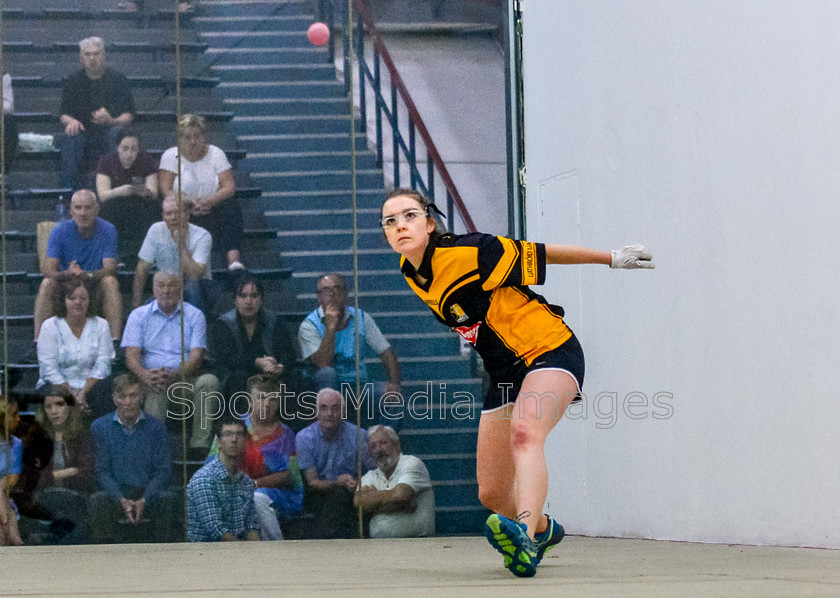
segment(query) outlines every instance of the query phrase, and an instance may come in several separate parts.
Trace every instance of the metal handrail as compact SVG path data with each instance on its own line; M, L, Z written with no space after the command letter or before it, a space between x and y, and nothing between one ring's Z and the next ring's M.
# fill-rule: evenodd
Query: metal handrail
M376 148L377 166L383 166L383 113L387 118L392 132L393 148L394 187L400 187L400 154L404 155L409 169L411 189L422 191L430 200L435 201L435 177L439 177L446 191L447 227L451 233L454 229L454 214L456 210L467 232L475 232L476 228L471 216L429 133L427 128L399 73L363 0L352 0L356 17L355 25L360 33L355 36L359 78L359 95L362 131L366 132L367 116L366 81L370 83L375 96ZM321 0L320 15L331 29L329 56L334 59L335 8L330 0ZM424 178L418 169L416 143L418 134L426 150L427 170ZM344 61L345 83L348 90L352 67L350 60L349 36L344 35ZM382 92L381 63L385 65L390 77L390 107ZM399 99L408 115L408 137L407 141L399 127ZM371 40L373 47L373 71L368 65L364 57L365 35ZM343 30L347 31L350 26L347 10L339 8Z

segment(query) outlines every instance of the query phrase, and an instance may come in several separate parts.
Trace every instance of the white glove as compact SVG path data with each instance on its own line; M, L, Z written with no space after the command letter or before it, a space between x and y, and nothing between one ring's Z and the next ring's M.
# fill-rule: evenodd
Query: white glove
M616 269L652 269L656 267L652 260L652 253L640 244L627 245L622 250L611 250L611 263L610 267Z

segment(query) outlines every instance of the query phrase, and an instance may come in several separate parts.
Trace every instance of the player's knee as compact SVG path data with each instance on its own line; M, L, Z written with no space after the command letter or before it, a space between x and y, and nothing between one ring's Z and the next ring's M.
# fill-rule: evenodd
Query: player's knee
M517 421L515 417L511 424L510 436L511 448L513 452L521 451L536 445L539 441L538 435L534 431L525 421Z

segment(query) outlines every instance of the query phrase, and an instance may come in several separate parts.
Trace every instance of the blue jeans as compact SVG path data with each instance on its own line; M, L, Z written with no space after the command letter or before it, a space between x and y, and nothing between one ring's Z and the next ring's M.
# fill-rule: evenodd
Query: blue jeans
M86 130L74 135L64 135L61 141L61 165L59 185L63 188L70 188L75 191L83 187L85 171L82 167L86 157L95 164L102 155L116 151L117 137L123 125L113 125L109 127L90 125Z

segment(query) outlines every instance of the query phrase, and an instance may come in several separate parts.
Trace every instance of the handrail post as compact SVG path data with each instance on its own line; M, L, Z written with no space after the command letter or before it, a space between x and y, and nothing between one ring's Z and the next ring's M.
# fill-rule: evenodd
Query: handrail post
M330 33L328 44L328 63L334 63L335 59L335 43L334 39L335 33L335 18L333 0L320 0L323 6L324 14L321 16L326 18L326 23L328 26Z
M343 36L344 68L344 81L345 95L349 95L350 92L352 72L350 38L350 29L353 25L352 21L348 12L348 8L344 7L342 9ZM350 98L352 103L354 98Z
M415 129L414 121L409 117L409 155L407 156L409 164L410 180L410 185L412 189L417 190L417 183L416 152Z
M454 227L453 214L454 216L454 201L451 192L447 189L446 198L446 209L448 225L448 231L453 233L455 232Z
M400 172L399 139L400 134L398 128L399 122L398 113L397 90L393 79L391 82L391 120L393 147L394 179L394 184L395 188L400 188Z
M361 15L359 13L357 26L358 28L356 57L358 61L358 69L359 91L360 96L361 132L367 133L367 117L366 94L364 51L364 23Z
M383 168L383 141L382 118L382 106L379 100L381 96L381 85L380 58L378 49L374 45L374 83L376 127L377 167Z
M434 187L435 171L433 158L429 154L427 149L427 185L428 197L433 203L434 201L435 194Z

